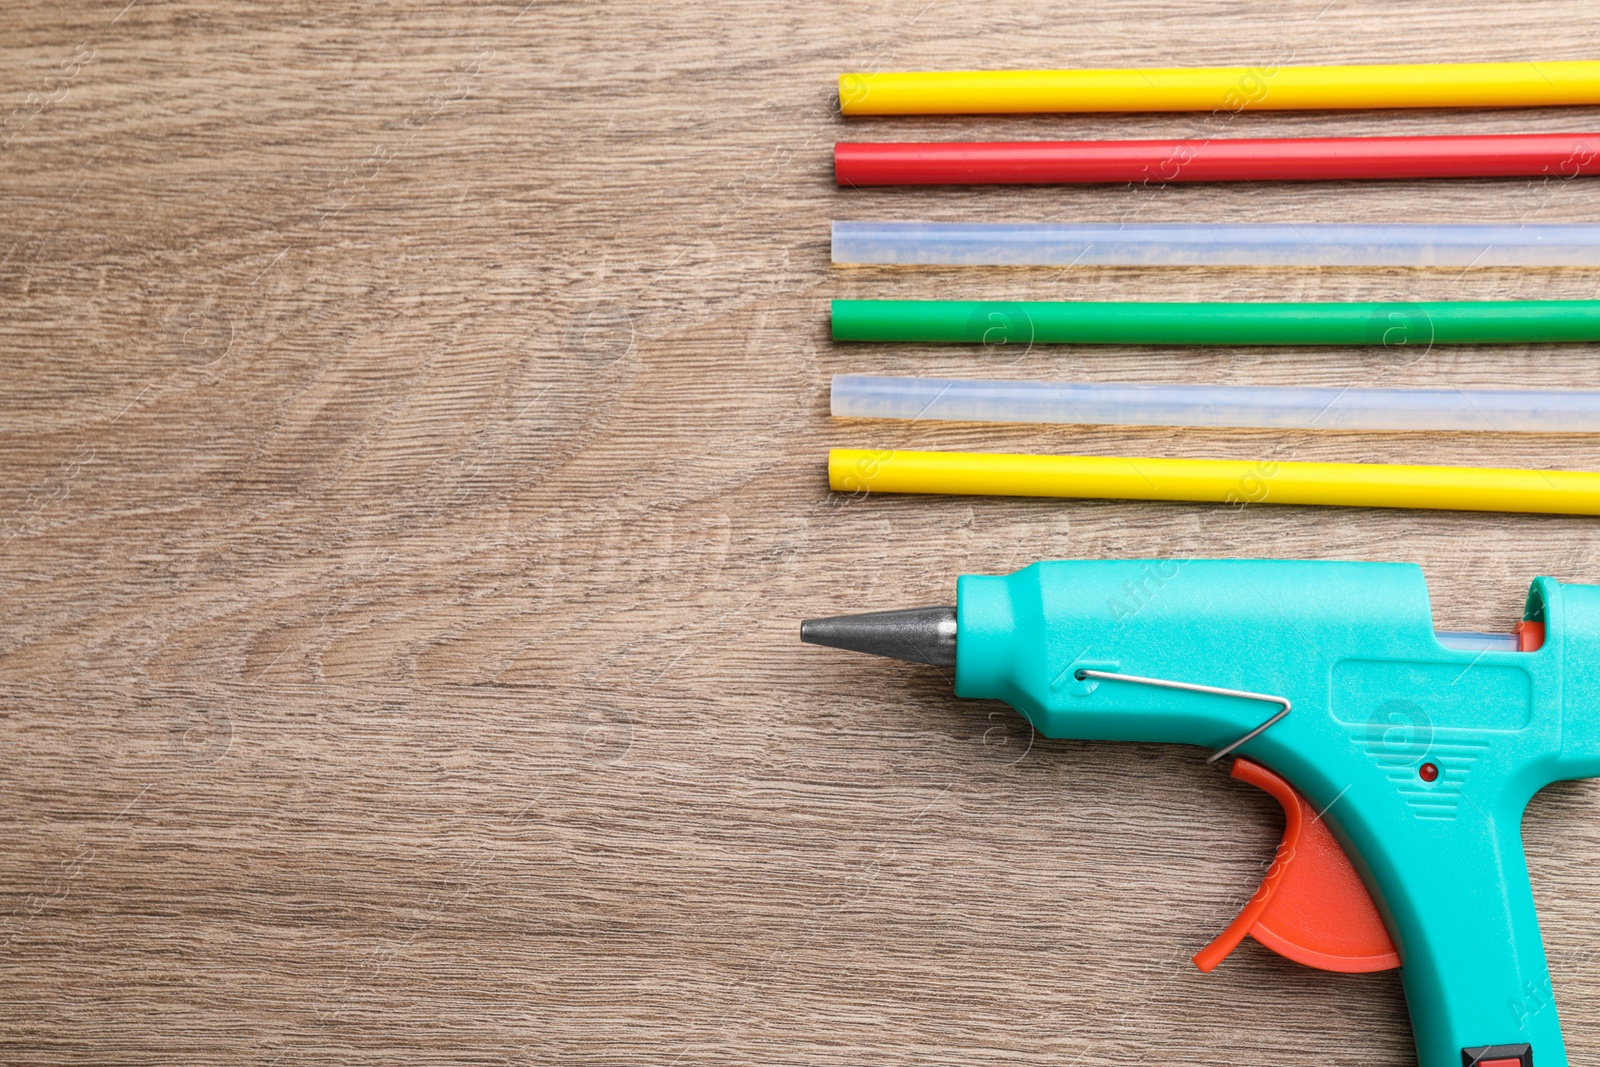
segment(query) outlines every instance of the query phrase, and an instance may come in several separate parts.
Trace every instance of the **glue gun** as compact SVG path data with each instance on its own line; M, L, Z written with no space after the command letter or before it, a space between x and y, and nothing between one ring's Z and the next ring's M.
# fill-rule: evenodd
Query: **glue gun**
M1436 632L1422 570L1410 564L1241 560L1043 561L1006 577L963 576L955 605L812 620L802 623L802 641L953 668L956 696L1005 700L1047 737L1192 744L1216 750L1210 763L1234 753L1232 775L1269 791L1286 809L1285 837L1262 886L1232 925L1194 958L1203 971L1212 969L1247 935L1292 960L1333 971L1360 972L1400 967L1421 1067L1533 1067L1566 1067L1566 1057L1521 841L1520 824L1527 801L1551 781L1600 776L1600 587L1536 578L1513 633Z

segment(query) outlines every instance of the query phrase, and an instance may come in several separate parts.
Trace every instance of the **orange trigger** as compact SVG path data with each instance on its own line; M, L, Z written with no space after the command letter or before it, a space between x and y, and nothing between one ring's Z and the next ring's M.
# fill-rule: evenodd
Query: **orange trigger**
M1248 760L1236 759L1231 776L1265 790L1281 803L1286 817L1285 831L1274 861L1256 893L1225 931L1192 958L1202 972L1212 971L1247 935L1284 957L1315 968L1354 974L1397 968L1401 962L1370 895L1337 840L1311 805L1281 777Z

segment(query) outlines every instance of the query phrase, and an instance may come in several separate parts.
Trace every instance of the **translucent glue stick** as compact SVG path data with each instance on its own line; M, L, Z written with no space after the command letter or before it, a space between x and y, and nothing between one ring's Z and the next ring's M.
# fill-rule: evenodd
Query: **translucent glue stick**
M1600 432L1600 392L1397 388L1390 389L1008 381L838 375L833 378L831 410L835 417L992 422L1392 431Z
M1122 223L1023 223L833 222L831 259L835 264L1071 266L1075 265L1362 266L1457 267L1600 265L1600 223L1519 225L1515 224Z

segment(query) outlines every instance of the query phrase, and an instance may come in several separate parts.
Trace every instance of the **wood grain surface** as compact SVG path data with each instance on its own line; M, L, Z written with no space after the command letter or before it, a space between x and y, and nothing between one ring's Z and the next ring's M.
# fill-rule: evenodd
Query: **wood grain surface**
M847 423L827 418L828 376L845 369L1186 382L1600 386L1598 346L1344 350L972 349L831 344L829 297L1592 298L1600 273L1580 270L915 270L830 268L830 219L1554 221L1596 218L1594 180L838 191L830 180L835 139L1371 133L1600 129L1600 110L1327 114L1115 116L841 121L831 91L841 70L1600 57L1592 2L1238 2L534 3L486 6L15 0L0 11L0 373L0 1061L10 1064L947 1064L1398 1065L1414 1062L1398 980L1307 971L1249 944L1209 977L1186 962L1254 891L1279 833L1271 802L1174 747L1043 742L1002 706L956 701L937 672L799 645L801 616L949 601L959 573L1002 573L1043 557L1242 556L1414 560L1427 570L1441 627L1504 629L1534 574L1600 581L1600 542L1593 519L1197 505L830 496L823 471L829 445L1600 467L1600 443L1581 436L1312 434ZM1524 830L1572 1061L1600 1059L1600 790L1567 783L1535 799Z

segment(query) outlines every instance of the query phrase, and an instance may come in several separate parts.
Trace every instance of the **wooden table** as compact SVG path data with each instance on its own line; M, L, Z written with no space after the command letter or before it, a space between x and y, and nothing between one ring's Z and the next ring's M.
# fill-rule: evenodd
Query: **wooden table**
M1351 0L1230 3L567 3L419 7L119 0L74 8L23 0L2 13L0 425L0 1056L6 1063L947 1064L1399 1065L1414 1062L1397 978L1306 971L1249 944L1209 977L1186 962L1254 891L1279 832L1273 803L1179 748L1042 742L1003 707L956 701L935 672L798 645L801 616L948 601L959 573L1002 573L1042 557L1267 556L1418 560L1428 572L1441 627L1504 629L1534 574L1600 580L1600 543L1591 519L1257 507L830 496L822 462L830 444L1596 467L1600 444L1578 436L1312 434L832 423L828 376L846 370L1188 382L1600 386L1596 346L1276 351L833 346L827 298L881 296L1293 299L1591 297L1595 271L831 269L829 219L1581 220L1600 211L1600 183L1564 181L837 191L829 167L835 139L1184 135L1216 120L1184 115L841 122L831 79L850 69L1590 58L1600 53L1591 2L1397 4ZM1573 1062L1600 1060L1600 791L1568 783L1532 803L1526 841ZM1600 111L1240 116L1216 135L1597 129Z

